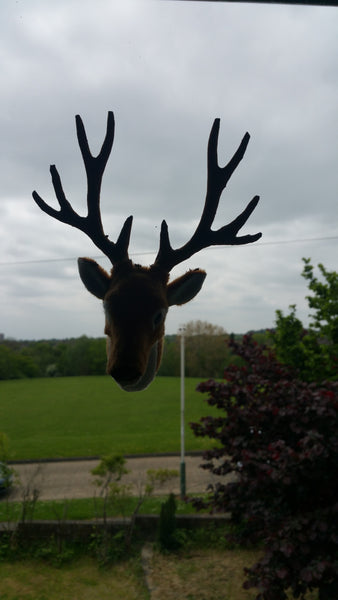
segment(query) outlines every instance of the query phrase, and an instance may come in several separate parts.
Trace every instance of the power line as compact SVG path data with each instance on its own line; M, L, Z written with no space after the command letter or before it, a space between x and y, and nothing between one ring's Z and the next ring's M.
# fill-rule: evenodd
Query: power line
M255 248L267 245L282 245L298 243L316 242L330 240L338 240L338 236L326 236L322 237L306 238L288 240L264 241L257 242L253 245L249 244L249 245L238 246L236 247L248 248L246 247ZM10 266L32 264L38 264L58 262L76 261L78 257L63 257L65 258L39 259L35 259L23 261L0 262L0 267L5 266ZM136 257L137 256L154 255L157 251L146 251L144 252L131 253L130 256ZM231 246L215 246L204 249L207 250L219 250L222 248L228 248ZM103 255L99 255L97 256L92 256L93 259L101 259Z
M317 241L334 240L338 240L338 236L323 236L325 237L306 238L290 240L284 240L272 241L262 242L257 245L267 245L297 243L308 242Z

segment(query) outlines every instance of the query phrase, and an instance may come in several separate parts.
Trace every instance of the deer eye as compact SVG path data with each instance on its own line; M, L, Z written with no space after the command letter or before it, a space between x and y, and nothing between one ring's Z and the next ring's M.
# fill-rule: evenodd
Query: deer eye
M152 319L152 323L154 328L158 327L164 320L166 316L167 310L165 309L158 309L154 314Z

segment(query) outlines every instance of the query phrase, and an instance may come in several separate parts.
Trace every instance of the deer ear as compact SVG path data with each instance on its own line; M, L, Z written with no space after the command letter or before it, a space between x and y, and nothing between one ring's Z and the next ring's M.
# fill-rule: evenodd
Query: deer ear
M199 269L189 271L182 276L169 283L167 287L167 297L169 306L174 305L181 305L187 303L197 295L202 286L206 276L206 272Z
M110 277L108 273L92 259L84 258L78 258L78 266L80 277L88 291L100 299L103 299L109 289L110 281Z

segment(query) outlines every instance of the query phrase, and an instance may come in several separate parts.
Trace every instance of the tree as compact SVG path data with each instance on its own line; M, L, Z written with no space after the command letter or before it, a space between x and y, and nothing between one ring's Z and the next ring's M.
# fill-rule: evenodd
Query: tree
M102 338L88 338L86 335L79 338L68 340L60 359L57 363L60 374L65 375L101 375L105 374L106 368L106 361L105 340Z
M198 320L188 322L183 326L185 338L185 367L187 376L196 377L221 377L223 372L225 361L226 363L228 352L226 342L228 336L222 327L203 321Z
M38 370L38 376L43 377L49 374L50 369L55 375L55 367L58 357L58 342L48 341L44 340L44 341L31 342L22 346L20 353L30 358L30 359L36 366ZM54 366L54 371L49 367Z
M282 362L293 366L298 371L301 378L307 381L318 381L326 379L334 375L332 372L332 361L328 360L327 349L320 341L317 334L310 330L305 330L302 323L296 316L296 306L291 304L289 314L285 316L281 310L276 310L276 328L271 333L277 358Z
M35 377L39 374L38 368L30 357L25 355L10 348L3 344L0 344L0 380L9 379L15 379L29 377Z
M188 377L221 377L224 369L224 364L228 361L229 355L226 343L228 336L222 327L203 321L198 320L196 321L191 321L182 326L184 330L185 340L185 372ZM168 376L180 376L180 335L176 336L166 336L162 363L159 371L159 375Z
M304 266L302 276L309 282L308 287L314 294L307 296L309 307L315 311L312 315L312 319L311 328L319 335L326 339L337 351L338 345L338 273L334 271L328 271L322 264L318 264L318 268L325 281L319 281L314 275L314 268L311 264L309 259L303 258Z
M41 377L79 375L97 375L104 374L106 369L106 342L104 338L90 338L83 336L77 339L57 340L25 341L5 340L0 343L0 379L9 379L27 377Z
M255 586L260 590L256 600L286 600L286 590L290 587L295 597L302 596L309 589L319 588L319 600L337 600L338 594L338 382L308 383L298 378L295 370L279 361L271 348L260 346L249 336L244 336L242 344L230 340L231 350L245 362L242 366L230 365L224 372L225 381L218 383L212 380L200 384L198 390L209 394L207 404L218 407L223 414L215 417L206 417L191 425L195 435L211 438L217 444L204 454L204 467L220 477L230 474L236 477L229 483L222 481L213 486L207 499L197 498L193 502L197 508L208 508L214 511L230 512L234 530L233 536L236 541L253 543L264 541L265 552L263 558L247 572L246 587Z
M308 286L313 295L306 296L310 309L316 311L310 315L311 321L308 329L304 328L302 323L296 316L296 305L290 305L291 312L285 316L281 310L276 310L276 328L271 333L277 357L284 363L289 364L298 369L301 378L308 381L322 381L326 379L337 379L338 363L338 272L326 270L322 264L317 265L324 280L320 282L314 275L314 268L308 259L303 258L304 266L302 276L309 282Z
M158 374L160 376L174 376L176 377L180 375L180 350L176 335L169 335L165 337L162 360Z

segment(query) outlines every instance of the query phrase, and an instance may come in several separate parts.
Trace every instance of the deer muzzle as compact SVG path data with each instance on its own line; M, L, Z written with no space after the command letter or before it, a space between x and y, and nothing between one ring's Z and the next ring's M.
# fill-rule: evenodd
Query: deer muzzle
M118 361L109 369L109 360L108 362L107 369L108 373L124 391L132 392L141 391L148 387L155 377L160 360L162 344L161 340L154 343L154 344L150 349L148 359L143 369L139 366L131 365L123 361Z

